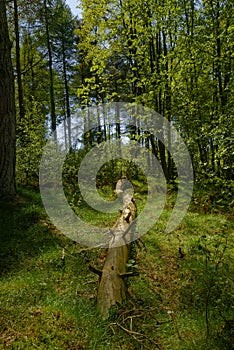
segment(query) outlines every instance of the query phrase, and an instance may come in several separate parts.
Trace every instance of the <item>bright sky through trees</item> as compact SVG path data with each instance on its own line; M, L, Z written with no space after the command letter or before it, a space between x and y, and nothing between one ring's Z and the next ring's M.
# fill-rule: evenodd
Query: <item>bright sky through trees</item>
M80 14L80 10L81 9L77 8L79 2L77 1L79 0L66 0L66 2L69 6L73 14L76 15Z

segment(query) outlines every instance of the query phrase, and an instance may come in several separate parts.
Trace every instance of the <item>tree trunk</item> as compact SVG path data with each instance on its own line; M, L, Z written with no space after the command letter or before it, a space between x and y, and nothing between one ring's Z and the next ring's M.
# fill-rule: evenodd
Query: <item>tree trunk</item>
M122 179L117 182L116 189L116 193L122 196L122 200L123 206L121 214L115 225L111 231L112 233L112 237L109 243L109 247L102 272L91 268L91 270L99 274L100 278L99 289L98 287L97 305L98 309L104 320L107 319L109 315L109 309L116 304L121 304L127 299L127 293L125 279L130 276L136 275L136 273L127 272L126 267L129 255L131 238L131 234L133 234L133 227L136 214L136 206L131 193L127 190L125 191L124 187L126 183L124 179Z
M70 149L72 145L71 136L71 115L70 102L69 85L67 73L66 55L64 41L62 41L62 55L63 69L63 73L65 92L66 110L66 121L68 129L68 141L69 149Z
M0 3L0 76L0 196L12 196L16 193L15 184L15 122L15 110L14 81L12 64L11 59L11 44L8 30L6 12L6 4L5 0L1 0Z
M51 117L51 129L54 134L55 141L57 139L56 130L56 116L55 105L54 86L54 80L53 67L53 63L52 52L50 35L49 24L49 17L47 5L47 0L44 0L45 21L46 35L48 54L49 73L50 91L50 105L51 111L50 109Z
M18 4L17 0L14 0L14 23L15 27L16 55L16 62L17 82L18 97L19 105L19 110L20 120L24 119L25 111L24 101L23 92L22 80L21 69L20 48L20 42L19 29L18 10Z

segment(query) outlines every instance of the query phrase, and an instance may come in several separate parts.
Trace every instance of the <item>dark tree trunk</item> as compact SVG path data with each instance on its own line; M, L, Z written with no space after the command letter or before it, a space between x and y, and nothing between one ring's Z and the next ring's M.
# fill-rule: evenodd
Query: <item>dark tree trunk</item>
M11 59L11 43L9 37L6 14L6 0L1 0L0 3L0 72L0 196L12 196L16 193L15 184L15 136L15 110L14 81L12 64Z

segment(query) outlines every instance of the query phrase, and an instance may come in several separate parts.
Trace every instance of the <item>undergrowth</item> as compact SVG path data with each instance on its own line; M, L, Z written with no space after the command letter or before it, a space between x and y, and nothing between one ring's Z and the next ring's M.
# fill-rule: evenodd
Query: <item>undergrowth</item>
M106 321L101 320L96 310L96 298L99 278L88 269L89 265L102 267L106 250L83 247L63 236L49 221L43 208L39 193L20 188L20 194L14 203L0 202L0 339L0 349L119 349L204 350L233 349L234 338L233 295L234 256L233 251L233 223L230 219L231 215L225 215L215 212L206 214L193 204L179 227L171 235L164 232L172 208L173 198L169 198L164 211L155 225L135 247L135 254L129 264L140 272L139 277L130 277L128 288L129 297L127 304L112 307L110 318ZM93 210L82 205L76 210L81 211L84 219L97 225L113 225L113 216L103 214L99 215ZM139 183L135 199L140 212L144 205L144 194Z

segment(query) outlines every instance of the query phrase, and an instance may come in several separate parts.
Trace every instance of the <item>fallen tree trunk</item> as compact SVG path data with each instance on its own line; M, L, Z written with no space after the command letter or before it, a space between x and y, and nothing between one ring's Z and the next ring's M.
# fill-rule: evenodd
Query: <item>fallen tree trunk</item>
M106 258L102 271L91 268L91 270L99 275L100 279L97 298L97 307L104 320L107 319L109 315L109 309L117 303L121 304L127 299L126 283L125 278L136 275L136 273L127 272L126 267L130 250L131 235L133 234L134 226L134 220L136 216L136 207L132 193L124 188L125 182L123 178L117 182L116 191L118 195L121 195L122 201L122 209L121 214L116 223L111 231L112 236L109 243L109 246Z

